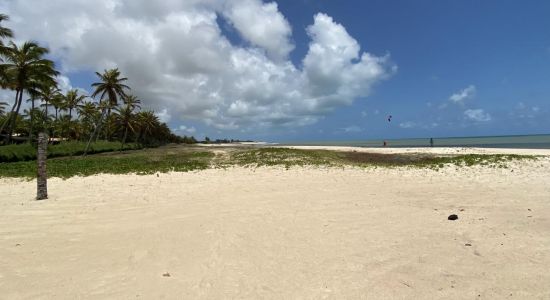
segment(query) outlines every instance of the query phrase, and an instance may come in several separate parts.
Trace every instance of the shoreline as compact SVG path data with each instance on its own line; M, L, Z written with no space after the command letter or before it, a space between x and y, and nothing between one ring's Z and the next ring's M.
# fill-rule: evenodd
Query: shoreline
M425 154L448 155L482 154L494 154L517 155L523 155L550 156L550 149L531 149L509 148L489 148L467 147L394 147L366 147L344 146L280 146L277 145L269 147L290 149L309 150L325 150L345 152L361 152L368 153L391 154Z

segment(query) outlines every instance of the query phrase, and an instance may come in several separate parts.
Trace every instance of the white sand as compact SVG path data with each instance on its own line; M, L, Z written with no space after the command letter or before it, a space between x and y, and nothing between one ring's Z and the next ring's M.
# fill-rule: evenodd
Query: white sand
M344 151L367 152L371 153L394 154L404 154L419 153L440 154L444 155L451 154L506 154L529 155L535 155L550 156L550 149L521 149L499 148L486 148L464 147L436 147L414 148L416 147L406 148L378 147L377 148L359 147L335 146L274 146L280 148L312 150L323 150Z
M308 168L278 169L235 169L139 176L118 176L106 175L49 181L50 200L34 202L35 182L0 179L0 299L309 299L550 299L550 157L534 162L514 163L509 169L483 168L447 168L441 171L410 169L317 169ZM448 221L447 216L453 212L459 215L458 221Z

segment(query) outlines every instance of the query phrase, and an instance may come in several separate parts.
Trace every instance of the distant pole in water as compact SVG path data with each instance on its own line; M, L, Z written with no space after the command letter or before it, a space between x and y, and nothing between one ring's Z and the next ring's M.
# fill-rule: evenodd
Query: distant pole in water
M434 146L434 142L433 138L430 138L430 146L433 147Z
M39 133L38 140L37 161L38 165L37 178L37 195L36 200L42 200L48 198L47 191L47 177L46 164L47 154L48 136L44 133Z

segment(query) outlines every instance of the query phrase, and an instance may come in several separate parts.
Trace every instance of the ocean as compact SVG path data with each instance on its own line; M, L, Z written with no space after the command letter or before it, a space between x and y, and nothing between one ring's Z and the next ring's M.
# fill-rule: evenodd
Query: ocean
M526 135L504 136L490 136L468 137L455 137L433 138L434 147L473 147L496 148L511 148L534 149L550 149L550 134L546 135ZM298 141L279 143L283 145L305 145L328 146L343 146L366 147L383 147L384 140L357 140L353 141ZM386 139L387 147L430 147L430 137L425 138L393 139Z

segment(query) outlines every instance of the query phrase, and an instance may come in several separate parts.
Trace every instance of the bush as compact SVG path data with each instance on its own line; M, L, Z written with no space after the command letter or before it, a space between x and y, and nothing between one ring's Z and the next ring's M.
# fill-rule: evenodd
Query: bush
M36 158L36 150L35 146L28 143L25 144L0 146L0 163L5 162L13 162L35 160ZM86 146L86 142L71 141L53 145L48 145L48 158L68 156L74 156L83 154ZM120 142L98 141L98 142L91 144L88 153L90 154L116 151L120 150L121 144ZM130 150L141 149L140 145L129 143L131 144L125 144L123 150Z

